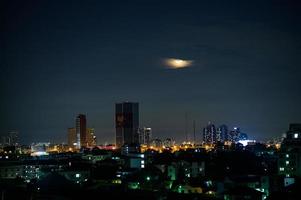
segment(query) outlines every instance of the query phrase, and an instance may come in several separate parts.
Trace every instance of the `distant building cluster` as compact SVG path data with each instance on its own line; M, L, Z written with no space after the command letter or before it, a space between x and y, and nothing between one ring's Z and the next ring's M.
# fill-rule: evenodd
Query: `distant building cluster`
M18 131L14 130L10 131L9 130L8 134L1 137L1 146L18 146L19 144L19 135Z
M77 151L70 151L65 144L58 145L47 143L34 143L29 146L5 146L0 149L0 183L15 189L19 192L8 190L1 194L3 199L22 199L22 197L8 198L8 195L23 194L42 197L46 199L77 199L78 195L82 195L86 198L92 198L97 194L102 195L106 192L113 199L120 199L124 196L134 199L250 199L258 200L273 199L294 199L288 197L292 195L300 197L301 163L301 124L290 124L284 138L265 143L249 142L245 145L240 142L247 138L237 127L230 131L225 124L216 128L212 123L208 123L204 131L208 143L197 144L192 142L184 142L178 145L171 137L163 140L156 138L152 139L152 129L147 127L137 128L137 132L128 130L134 130L136 126L130 126L135 117L131 117L136 112L131 109L125 113L118 113L118 117L130 116L127 121L117 127L122 137L121 147L117 148L113 145L97 146L89 143L88 135L94 135L94 130L86 127L86 115L77 115L75 122L76 127L68 129L69 144L76 149L79 140L81 149ZM24 190L18 191L20 185ZM62 190L67 192L62 194Z
M96 136L94 130L94 128L87 128L87 122L86 117L84 114L80 114L76 117L75 124L75 128L68 128L68 145L70 148L79 149L82 147L91 147L96 146Z
M231 130L230 131L226 125L224 125L224 124L217 127L211 122L209 121L206 127L203 128L203 142L207 144L215 144L219 142L233 142L233 143L241 141L248 140L248 137L246 133L243 133L241 132L239 127L235 127Z

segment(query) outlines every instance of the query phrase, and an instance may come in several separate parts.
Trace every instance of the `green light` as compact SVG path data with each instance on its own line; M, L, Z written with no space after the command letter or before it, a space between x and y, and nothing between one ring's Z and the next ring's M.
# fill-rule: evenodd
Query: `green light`
M178 187L178 193L181 193L182 191L182 186L180 184Z

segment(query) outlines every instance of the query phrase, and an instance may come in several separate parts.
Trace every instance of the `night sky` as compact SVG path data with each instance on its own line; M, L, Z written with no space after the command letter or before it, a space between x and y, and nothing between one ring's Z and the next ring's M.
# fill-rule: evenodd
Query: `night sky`
M67 128L75 126L75 118L78 113L87 114L87 127L94 127L99 143L111 143L115 142L114 111L116 102L127 101L140 102L140 125L153 128L153 137L165 138L170 137L179 142L185 139L185 114L187 115L190 138L192 138L192 121L196 119L197 131L197 139L201 138L200 132L210 119L215 125L226 124L230 127L238 126L253 139L264 140L281 136L291 122L301 122L301 8L300 1L186 1L143 0L139 1L55 1L9 1L1 1L0 108L0 132L3 136L8 130L18 129L22 143L43 141L58 142L67 142ZM163 64L165 58L179 58L193 61L192 66L180 69L169 69Z

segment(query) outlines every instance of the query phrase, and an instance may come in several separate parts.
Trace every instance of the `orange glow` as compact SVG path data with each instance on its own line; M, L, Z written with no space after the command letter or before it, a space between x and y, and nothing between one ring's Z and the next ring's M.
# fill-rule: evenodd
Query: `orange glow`
M179 69L188 67L192 65L193 61L191 60L187 60L172 58L167 58L169 59L165 59L164 62L167 67L168 65L168 68L173 69Z

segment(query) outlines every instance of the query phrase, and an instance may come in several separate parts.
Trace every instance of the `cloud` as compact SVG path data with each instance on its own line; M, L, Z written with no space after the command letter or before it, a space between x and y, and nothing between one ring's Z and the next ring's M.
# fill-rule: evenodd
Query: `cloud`
M167 58L163 59L163 62L166 67L170 69L180 69L184 68L191 67L194 61L192 60L187 60L175 58Z

